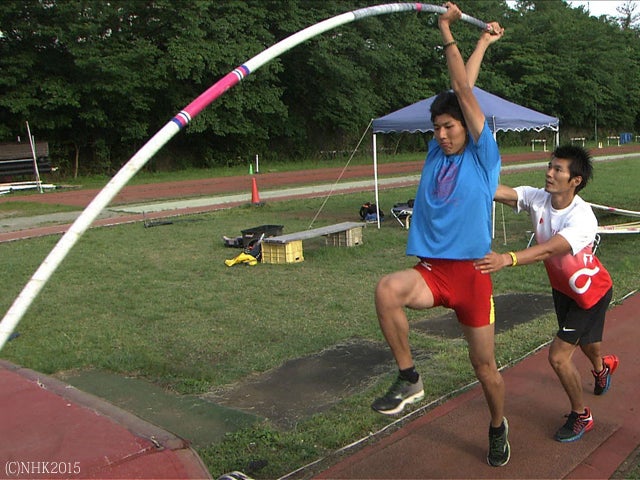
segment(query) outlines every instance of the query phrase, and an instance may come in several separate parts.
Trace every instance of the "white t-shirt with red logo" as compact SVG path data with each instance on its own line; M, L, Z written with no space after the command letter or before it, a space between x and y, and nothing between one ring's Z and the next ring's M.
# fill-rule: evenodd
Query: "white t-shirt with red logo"
M581 308L588 309L597 303L613 285L610 275L593 252L593 244L597 230L597 220L589 204L577 195L569 206L558 211L551 206L551 195L543 189L524 186L515 188L518 198L516 212L526 211L530 214L537 244L545 243L558 233L571 245L572 253L552 256L544 261L552 287L575 300Z

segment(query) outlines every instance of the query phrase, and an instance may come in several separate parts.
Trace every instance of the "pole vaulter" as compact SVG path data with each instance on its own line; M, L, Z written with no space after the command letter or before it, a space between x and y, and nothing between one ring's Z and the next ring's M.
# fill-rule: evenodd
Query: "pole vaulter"
M379 15L411 11L443 14L447 8L429 4L415 3L396 3L370 6L335 16L308 27L288 37L268 48L227 74L194 100L176 115L143 146L117 173L95 197L61 238L33 275L11 306L0 323L0 351L27 310L51 276L71 249L102 211L133 176L175 135L186 126L207 106L258 68L299 44L315 36L342 25L365 18ZM491 30L488 24L463 13L461 20L482 29Z

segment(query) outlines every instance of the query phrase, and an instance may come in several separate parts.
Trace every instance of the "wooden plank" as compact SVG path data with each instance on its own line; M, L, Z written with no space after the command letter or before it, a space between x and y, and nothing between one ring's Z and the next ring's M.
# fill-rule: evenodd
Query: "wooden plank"
M293 233L272 237L265 238L262 242L269 243L276 243L285 244L292 241L303 240L321 236L333 234L346 231L351 229L365 226L367 224L360 222L344 222L341 223Z
M0 143L0 161L25 160L23 159L32 160L33 158L33 154L29 143ZM48 142L44 141L35 141L35 147L36 153L38 158L47 157L49 156L49 149Z

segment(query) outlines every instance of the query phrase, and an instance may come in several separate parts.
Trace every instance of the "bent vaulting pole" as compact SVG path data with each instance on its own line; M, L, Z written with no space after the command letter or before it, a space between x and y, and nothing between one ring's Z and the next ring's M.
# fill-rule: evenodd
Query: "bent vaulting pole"
M2 348L29 307L54 272L75 244L102 211L133 176L175 135L181 130L206 107L223 94L261 66L301 43L315 36L342 25L371 16L411 11L438 13L444 13L445 8L428 4L414 3L396 3L371 6L338 15L306 28L286 38L270 47L227 74L194 100L175 116L160 130L133 156L95 197L61 238L33 275L16 299L0 323L0 350ZM463 13L462 20L483 29L490 30L490 25Z

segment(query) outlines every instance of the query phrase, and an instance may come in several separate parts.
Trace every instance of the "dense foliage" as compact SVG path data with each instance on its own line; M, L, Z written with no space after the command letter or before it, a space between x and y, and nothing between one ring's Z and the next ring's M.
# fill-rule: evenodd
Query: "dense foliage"
M82 170L107 173L115 171L177 112L233 68L295 32L334 15L376 3L357 0L196 0L184 3L167 0L25 0L0 4L0 142L26 136L26 120L38 139L49 141L56 163L69 173L77 157ZM314 157L322 151L351 149L372 119L447 88L447 77L435 13L404 13L374 17L351 23L317 36L273 60L208 107L152 161L151 168L172 168L247 163L256 153L267 158ZM640 121L640 42L634 1L627 3L616 18L593 18L582 8L572 8L561 0L493 0L459 1L462 11L486 21L497 19L508 29L505 38L489 50L477 85L510 100L560 118L563 133L594 138L596 129L602 134L637 131ZM453 29L464 55L470 55L478 35L477 29L462 22Z

